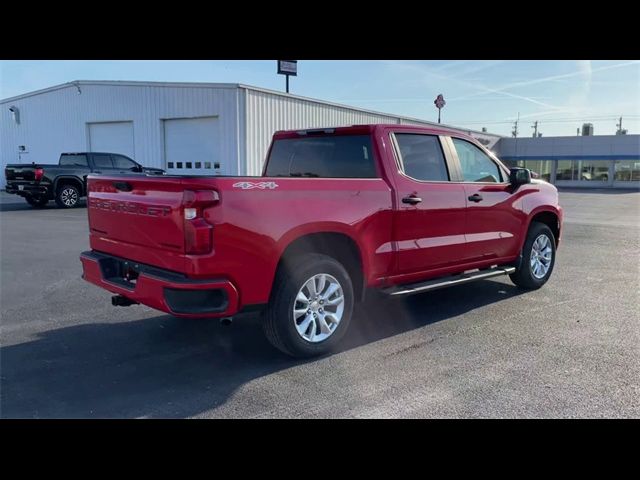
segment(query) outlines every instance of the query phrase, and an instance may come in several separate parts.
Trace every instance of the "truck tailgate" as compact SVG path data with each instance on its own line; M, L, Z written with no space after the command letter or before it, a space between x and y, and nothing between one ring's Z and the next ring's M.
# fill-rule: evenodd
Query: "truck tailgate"
M24 164L10 164L5 166L5 176L6 180L16 180L35 181L35 169L40 167L40 165Z
M87 204L91 247L95 250L180 272L184 271L184 259L185 247L182 206L183 194L182 180L180 178L132 175L102 176L96 177L90 176L88 180L88 195Z

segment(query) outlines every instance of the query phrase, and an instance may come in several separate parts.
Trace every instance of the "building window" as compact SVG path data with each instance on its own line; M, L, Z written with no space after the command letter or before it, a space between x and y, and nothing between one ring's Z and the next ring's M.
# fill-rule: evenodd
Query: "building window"
M640 159L636 160L619 160L615 162L615 166L614 181L640 181Z
M559 160L556 169L556 181L578 181L601 182L608 182L609 178L609 167L611 162L603 160Z
M519 167L526 168L537 174L539 178L550 183L551 179L551 175L553 168L553 161L549 160L527 160L525 161L520 161L521 165L518 165Z
M524 165L524 161L520 160L508 159L501 159L502 163L510 169L510 168L519 167L524 168L523 165Z

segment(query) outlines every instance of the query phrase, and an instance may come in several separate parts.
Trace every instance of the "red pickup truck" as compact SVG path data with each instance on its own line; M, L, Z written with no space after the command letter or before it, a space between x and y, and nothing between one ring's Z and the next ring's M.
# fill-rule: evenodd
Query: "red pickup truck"
M219 317L226 319L246 310L262 309L264 332L273 345L291 356L313 356L330 351L347 331L354 304L373 288L391 296L407 295L500 275L509 275L517 286L532 289L541 287L552 274L563 216L555 186L532 178L528 169L509 169L473 138L449 130L403 125L366 125L348 127L276 132L261 177L238 177L106 175L88 177L88 211L91 250L81 254L85 279L115 294L113 305L143 304L179 317Z

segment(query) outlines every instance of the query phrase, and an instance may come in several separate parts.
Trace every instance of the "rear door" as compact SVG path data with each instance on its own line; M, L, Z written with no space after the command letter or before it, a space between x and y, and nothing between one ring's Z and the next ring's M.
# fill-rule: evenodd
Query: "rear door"
M87 175L91 173L86 153L64 153L60 155L59 166L65 168L60 170L61 175L64 175L66 170L71 171L74 175L81 176L85 182Z
M472 262L517 255L519 233L521 229L521 215L518 198L512 194L506 171L478 146L466 139L451 137L449 141L452 152L457 160L467 202L465 228L467 261Z
M464 261L465 231L465 192L463 184L451 182L450 168L444 150L443 137L398 130L391 134L398 170L395 181L397 209L394 213L394 238L398 250L398 275L425 272L457 265Z

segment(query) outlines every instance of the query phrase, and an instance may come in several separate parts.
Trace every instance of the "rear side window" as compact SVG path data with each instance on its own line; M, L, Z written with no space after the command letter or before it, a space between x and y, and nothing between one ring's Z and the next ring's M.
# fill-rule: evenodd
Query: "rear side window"
M59 165L62 166L75 166L88 167L87 156L83 154L79 155L72 155L64 154L60 156Z
M275 140L268 162L266 176L317 177L324 178L376 178L376 172L369 134L344 136L306 137Z
M396 138L401 154L404 173L414 179L424 181L434 181L445 182L449 181L449 177L439 139L437 136L420 134L408 134L396 133Z
M93 154L94 167L97 169L113 169L113 164L111 159L111 155L105 154Z

